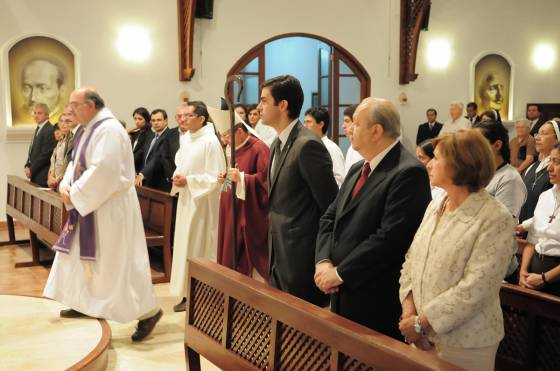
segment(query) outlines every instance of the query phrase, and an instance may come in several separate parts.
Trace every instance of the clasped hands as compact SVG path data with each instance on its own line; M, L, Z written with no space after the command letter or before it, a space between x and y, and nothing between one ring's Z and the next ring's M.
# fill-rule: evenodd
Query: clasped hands
M65 187L60 189L59 192L61 196L64 203L65 204L73 207L73 206L70 195L70 187L68 186Z
M178 174L177 174L173 176L172 181L173 185L179 187L185 187L187 184L187 180L186 176Z
M338 292L339 286L343 283L338 276L336 271L336 267L333 266L332 262L328 260L324 260L316 264L315 271L314 280L316 285L320 290L326 294L332 294Z
M227 173L225 172L221 172L218 176L218 181L221 185L222 184L226 181L226 179L233 182L240 182L241 178L239 169L237 168L228 168Z
M404 312L399 324L399 329L404 338L406 342L410 344L414 344L418 348L424 350L431 350L432 346L427 337L422 333L417 333L415 329L415 320L416 314L414 313L405 315Z

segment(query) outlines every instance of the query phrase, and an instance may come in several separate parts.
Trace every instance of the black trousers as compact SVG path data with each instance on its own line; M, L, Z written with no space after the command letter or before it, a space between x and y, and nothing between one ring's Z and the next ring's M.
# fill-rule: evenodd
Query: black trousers
M560 265L560 257L556 257L543 255L539 254L535 251L530 264L529 273L536 273L540 274L548 271ZM560 279L555 282L549 283L542 287L539 291L545 292L553 295L560 296Z

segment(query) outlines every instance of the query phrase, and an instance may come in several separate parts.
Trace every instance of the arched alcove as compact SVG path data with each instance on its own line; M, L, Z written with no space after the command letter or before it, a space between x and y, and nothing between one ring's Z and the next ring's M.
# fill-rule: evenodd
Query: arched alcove
M321 106L329 110L331 117L331 125L329 129L329 136L345 150L349 144L342 128L343 112L345 108L360 101L371 94L371 80L369 74L358 60L342 46L322 36L305 33L289 33L275 36L258 44L241 56L228 72L228 76L238 74L243 78L245 89L240 100L235 103L252 104L258 103L260 91L259 87L264 80L282 74L292 74L301 80L304 90L305 98L302 115L308 107ZM289 63L294 63L292 68Z

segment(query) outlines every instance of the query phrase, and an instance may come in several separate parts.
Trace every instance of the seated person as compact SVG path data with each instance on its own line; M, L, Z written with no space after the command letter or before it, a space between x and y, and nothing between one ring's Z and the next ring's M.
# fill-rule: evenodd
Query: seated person
M547 169L553 187L540 195L533 217L518 225L517 233L529 232L527 239L529 243L524 247L519 282L520 286L538 290L555 295L560 296L560 187L560 144L557 143L550 155L550 162Z

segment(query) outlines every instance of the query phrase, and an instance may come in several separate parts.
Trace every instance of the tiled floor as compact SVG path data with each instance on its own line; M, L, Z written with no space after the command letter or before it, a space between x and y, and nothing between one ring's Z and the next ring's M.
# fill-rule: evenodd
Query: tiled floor
M134 331L136 322L124 324L109 321L112 332L112 341L109 352L108 370L186 370L183 345L185 313L174 313L172 309L177 300L169 294L168 284L159 284L154 286L160 304L164 311L164 315L156 327L152 335L140 343L132 343L130 336ZM48 267L13 268L16 262L31 260L31 252L28 246L7 246L0 248L0 294L25 295L41 295L49 272ZM202 359L201 364L203 370L217 370L217 368L206 360ZM27 349L20 354L25 357L33 357L39 351L35 349ZM18 239L25 239L28 232L24 229L18 228L16 234ZM41 325L46 319L42 317L30 316L29 321L37 321ZM8 239L7 230L0 230L0 242ZM48 258L51 252L43 248L40 255ZM4 347L0 347L0 360L4 357ZM4 364L0 363L0 370L4 371ZM3 339L5 334L0 334Z

